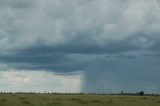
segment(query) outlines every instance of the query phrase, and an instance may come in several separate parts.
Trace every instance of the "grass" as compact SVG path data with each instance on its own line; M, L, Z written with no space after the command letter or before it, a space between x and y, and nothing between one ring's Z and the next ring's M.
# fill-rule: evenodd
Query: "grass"
M0 94L0 106L160 106L160 97L158 96L128 96L104 95L63 95L45 94Z

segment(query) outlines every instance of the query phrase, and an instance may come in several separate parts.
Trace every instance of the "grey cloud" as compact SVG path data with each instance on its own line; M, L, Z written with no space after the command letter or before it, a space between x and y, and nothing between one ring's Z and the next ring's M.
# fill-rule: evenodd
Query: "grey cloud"
M31 47L40 43L44 45L50 46L73 45L77 46L77 49L83 43L92 47L93 46L97 45L103 49L107 48L111 45L115 45L117 49L120 44L129 45L128 48L142 48L142 49L152 45L159 42L156 39L158 38L159 30L155 30L160 26L156 23L159 21L159 12L158 14L159 7L155 0L151 2L147 1L146 3L144 0L134 2L130 1L120 2L116 0L112 1L109 0L105 1L104 0L96 1L94 0L84 4L83 1L80 2L71 0L67 2L65 1L53 1L48 0L42 1L32 2L32 4L37 4L36 8L26 10L26 11L19 12L19 10L3 10L5 11L9 11L5 14L1 13L1 16L8 16L2 18L4 24L1 25L1 45L6 45L1 47L1 51L6 50L22 49ZM83 5L78 5L78 4L82 2ZM27 4L23 0L22 3ZM17 4L17 1L12 2ZM139 36L143 35L143 37Z
M34 6L31 4L34 4L36 0L35 1L33 0L26 0L28 1L24 0L1 0L0 2L0 6L4 8L12 7L15 8L26 8Z

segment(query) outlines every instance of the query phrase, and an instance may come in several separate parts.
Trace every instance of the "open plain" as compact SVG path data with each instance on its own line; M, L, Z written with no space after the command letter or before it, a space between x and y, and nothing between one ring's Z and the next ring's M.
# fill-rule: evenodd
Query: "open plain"
M160 106L160 97L158 96L136 96L118 95L94 95L80 94L76 94L70 95L66 94L0 94L0 106Z

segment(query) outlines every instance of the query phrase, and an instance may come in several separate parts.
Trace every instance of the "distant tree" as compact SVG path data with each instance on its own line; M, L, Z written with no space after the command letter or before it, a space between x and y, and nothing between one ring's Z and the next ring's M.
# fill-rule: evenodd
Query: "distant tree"
M125 92L121 91L121 95L125 94L123 93Z
M140 91L139 94L139 95L144 96L144 91Z

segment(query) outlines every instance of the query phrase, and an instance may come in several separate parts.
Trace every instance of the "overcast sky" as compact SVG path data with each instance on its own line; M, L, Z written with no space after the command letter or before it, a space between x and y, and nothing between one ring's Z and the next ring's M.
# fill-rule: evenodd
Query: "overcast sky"
M0 90L5 91L33 91L40 92L44 91L65 92L118 92L122 91L127 92L137 92L141 90L150 93L160 93L160 15L160 0L0 0Z

